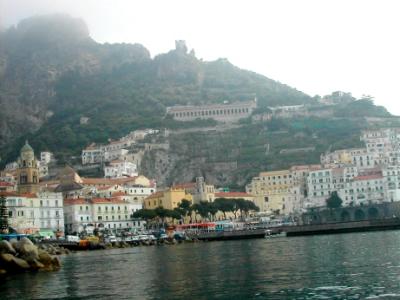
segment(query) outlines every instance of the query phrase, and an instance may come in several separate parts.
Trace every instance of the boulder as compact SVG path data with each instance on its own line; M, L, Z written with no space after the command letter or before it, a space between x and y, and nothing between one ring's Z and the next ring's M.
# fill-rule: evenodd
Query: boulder
M26 270L30 269L30 266L25 260L15 257L13 259L13 266L15 266L17 270Z
M59 258L59 257L56 256L52 258L52 263L53 267L57 269L61 267L61 262Z
M52 259L51 255L47 252L43 250L40 249L39 252L39 260L44 266L48 266L52 264Z
M20 245L18 251L20 257L29 262L30 262L34 260L39 260L38 249L35 245L27 243L23 243L25 244Z
M0 265L7 271L15 272L24 270L28 270L30 267L28 263L25 260L15 257L11 254L0 254Z
M4 253L2 254L0 254L0 265L7 265L7 264L11 263L14 257L12 254L8 254Z
M16 251L17 248L18 240L14 238L15 239L12 239L9 241L12 246Z
M7 240L3 240L1 241L0 242L0 253L6 253L15 255L16 253L15 249L13 247L10 242L6 241Z
M31 268L31 269L36 270L37 270L41 269L45 267L44 264L43 264L39 261L35 259L31 261L30 260L29 264Z

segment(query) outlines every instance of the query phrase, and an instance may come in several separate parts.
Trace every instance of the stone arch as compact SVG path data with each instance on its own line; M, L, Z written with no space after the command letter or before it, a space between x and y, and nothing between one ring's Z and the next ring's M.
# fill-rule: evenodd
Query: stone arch
M371 219L375 219L379 218L379 212L377 208L375 207L370 207L368 210L368 218Z
M365 219L365 214L363 210L359 209L358 209L355 211L354 218L356 221L360 221Z
M340 220L344 222L352 220L351 219L351 217L349 211L345 210L343 210L340 216Z

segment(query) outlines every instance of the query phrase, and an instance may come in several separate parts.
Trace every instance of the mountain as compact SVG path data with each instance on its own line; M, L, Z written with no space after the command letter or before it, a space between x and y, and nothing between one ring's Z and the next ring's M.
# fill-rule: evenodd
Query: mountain
M183 129L213 126L215 122L207 120L199 120L191 122L179 122L165 116L166 107L174 105L221 103L225 101L246 101L258 97L258 114L270 111L267 106L305 104L318 111L320 98L313 97L286 85L256 73L238 68L225 59L206 61L196 58L194 50L188 50L184 41L176 41L175 49L152 58L148 50L140 44L100 44L93 40L85 23L81 20L65 15L49 15L27 19L0 34L0 149L3 164L15 157L24 140L28 139L35 149L53 151L62 163L80 155L81 149L92 142L105 142L110 138L118 138L137 128L158 128ZM289 132L289 135L277 141L275 150L288 145L312 143L311 135L325 135L326 139L322 138L317 150L325 151L327 147L347 141L357 144L355 137L366 123L357 119L368 117L386 117L391 115L383 108L375 106L369 98L357 101L348 94L336 93L326 98L335 104L331 107L328 119L321 119L270 121L261 124L247 120L238 128L221 133L204 135L200 133L174 136L170 143L175 143L168 155L177 158L175 167L164 174L157 173L160 166L151 164L150 160L162 154L153 152L144 162L144 168L149 176L154 176L166 183L173 179L190 179L206 165L216 162L236 167L236 171L226 168L232 175L221 183L243 182L251 170L270 167L278 168L287 164L290 160L265 158L265 145L275 138L274 130ZM299 157L299 162L314 162L319 154L314 153L312 157ZM195 156L202 159L189 170L183 171ZM192 140L196 135L209 142ZM348 118L337 125L337 119L342 117ZM89 121L80 123L82 116ZM245 175L237 177L235 171ZM346 136L346 130L352 134Z

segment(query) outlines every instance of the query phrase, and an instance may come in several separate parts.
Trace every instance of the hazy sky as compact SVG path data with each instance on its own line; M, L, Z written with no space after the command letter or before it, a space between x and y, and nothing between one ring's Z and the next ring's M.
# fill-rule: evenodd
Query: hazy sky
M195 49L197 57L210 61L223 56L239 67L257 72L294 87L311 95L325 95L337 90L351 92L357 97L366 94L374 96L376 103L387 107L391 113L400 115L400 89L397 85L400 79L400 1L336 0L278 0L274 1L260 0L235 1L211 0L190 1L162 0L125 1L85 0L0 0L0 26L5 27L17 23L20 19L35 15L62 12L85 20L94 39L99 42L117 42L140 43L149 49L153 56L172 49L176 39L185 39L189 47Z

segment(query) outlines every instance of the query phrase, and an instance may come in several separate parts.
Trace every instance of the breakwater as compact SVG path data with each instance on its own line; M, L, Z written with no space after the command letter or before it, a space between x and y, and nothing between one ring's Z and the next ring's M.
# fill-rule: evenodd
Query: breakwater
M44 249L33 244L28 238L24 237L18 241L13 239L9 242L5 240L0 241L0 276L9 273L15 273L27 271L40 271L38 270L53 271L58 270L61 266L60 259L56 256L54 256Z

